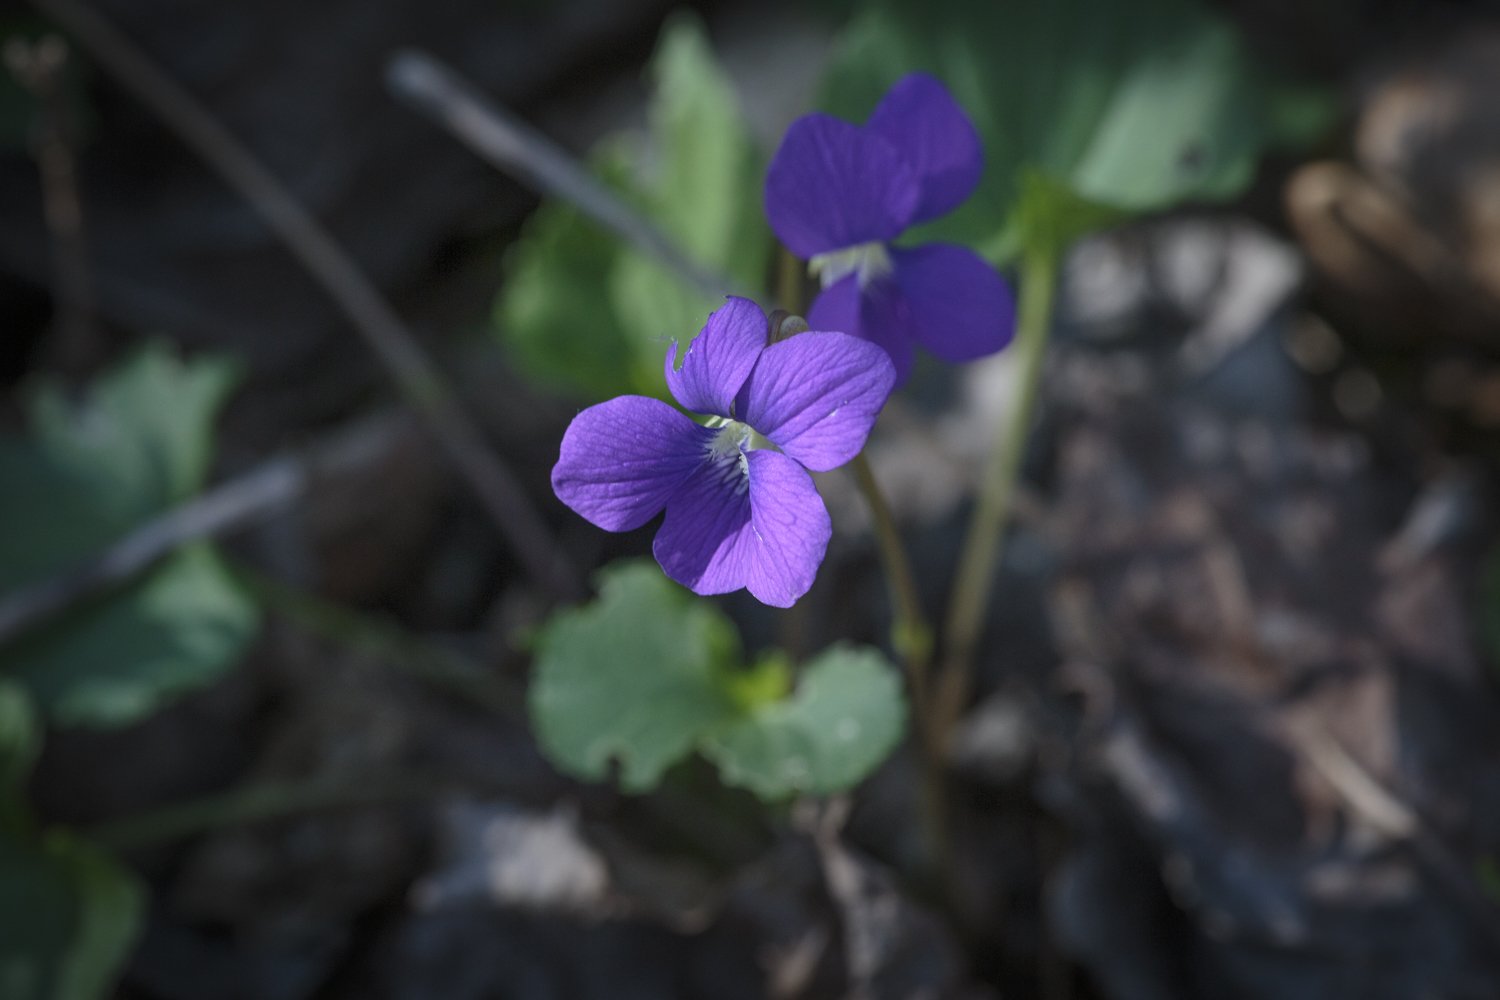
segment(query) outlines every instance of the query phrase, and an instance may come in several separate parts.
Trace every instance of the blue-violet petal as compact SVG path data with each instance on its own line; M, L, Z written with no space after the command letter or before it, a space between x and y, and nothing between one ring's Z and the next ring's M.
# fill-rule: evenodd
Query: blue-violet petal
M894 384L896 371L886 352L877 345L841 332L804 332L765 349L742 389L737 406L742 420L781 448L785 454L813 471L825 471L840 466L858 454Z
M698 425L662 401L639 396L623 396L585 409L576 416L563 436L559 459L551 473L554 492L566 505L595 525L611 532L638 528L657 514L703 460L714 432Z
M765 207L768 221L779 239L792 253L803 259L865 243L889 241L903 231L912 219L920 197L919 180L898 150L884 137L829 115L813 114L798 119L788 129L770 165L765 184Z
M1007 281L989 264L968 248L949 244L930 244L907 249L896 248L891 252L895 268L894 280L917 342L939 358L949 362L967 361L999 351L1011 341L1015 327L1015 302Z
M885 138L907 159L917 177L922 195L911 221L920 222L948 213L968 198L978 184L983 170L983 152L980 137L966 114L942 83L928 74L916 73L903 77L887 93L872 114L865 128Z
M812 328L820 330L838 330L879 346L884 350L894 366L897 386L905 381L913 362L914 344L912 324L905 303L901 299L894 281L888 277L862 288L856 275L851 274L822 291L809 310L807 320Z
M767 319L760 307L749 299L729 295L725 305L711 313L704 327L686 347L679 369L677 365L678 344L674 341L666 356L665 377L672 394L682 406L693 412L730 417L733 401L767 342Z

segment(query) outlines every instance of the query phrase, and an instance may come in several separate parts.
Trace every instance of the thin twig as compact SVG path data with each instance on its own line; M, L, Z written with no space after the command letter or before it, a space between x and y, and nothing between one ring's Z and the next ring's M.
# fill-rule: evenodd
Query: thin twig
M710 296L719 296L735 291L735 283L690 259L656 226L595 179L576 160L530 126L486 98L453 71L424 52L405 51L392 58L387 69L388 86L396 97L443 126L485 161L540 192L563 199Z
M1417 860L1494 943L1500 944L1500 908L1483 892L1471 866L1458 856L1423 819L1417 809L1386 787L1328 732L1318 720L1288 724L1286 731L1293 749L1325 780L1347 809L1389 838L1409 844Z
M470 484L531 577L563 598L579 595L584 590L550 531L512 474L457 403L448 383L388 302L329 234L216 118L158 68L148 56L87 5L74 0L31 0L34 6L60 26L243 196L340 307L383 365L402 395L420 414L441 447Z
M90 278L82 202L79 194L75 150L77 132L66 86L70 56L67 42L58 35L48 34L32 43L17 36L4 45L3 58L13 77L37 99L40 121L31 142L42 191L44 220L51 240L54 311L55 353L64 371L71 375L80 374L92 356L95 345L92 284Z
M50 578L0 599L0 645L44 624L80 602L125 583L183 545L253 523L292 503L313 480L367 465L389 432L390 416L360 422L313 449L272 458L244 474L224 482L140 525L109 547Z
M1321 715L1289 714L1262 705L1266 726L1279 733L1291 754L1322 778L1347 812L1358 817L1383 836L1410 849L1416 862L1490 939L1500 945L1500 910L1484 892L1471 865L1449 846L1415 806L1384 784L1334 736ZM1118 662L1126 655L1124 639L1111 633L1104 625L1088 584L1075 578L1053 594L1049 609L1052 631L1062 639L1070 658L1085 665ZM1094 704L1086 710L1096 726L1119 717L1124 710L1116 706L1116 684L1093 680L1094 670L1073 678L1074 685L1087 678L1085 693ZM1270 655L1257 647L1253 652L1257 659Z

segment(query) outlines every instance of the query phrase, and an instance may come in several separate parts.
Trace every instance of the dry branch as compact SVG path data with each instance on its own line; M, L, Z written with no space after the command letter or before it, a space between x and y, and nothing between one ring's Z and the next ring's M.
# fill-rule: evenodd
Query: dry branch
M571 156L514 115L490 101L450 69L425 53L409 51L397 54L388 65L387 78L391 91L408 105L437 122L488 163L542 193L561 198L707 294L717 296L736 291L733 281L690 260L661 230L598 181Z
M246 526L271 515L292 503L316 480L363 467L378 457L393 425L391 416L365 419L309 450L275 457L244 474L220 484L142 524L110 546L50 578L0 599L0 645L49 621L83 601L124 584L185 544Z
M575 597L583 592L579 579L516 479L459 405L446 380L384 297L332 237L215 117L166 75L137 46L87 5L74 0L31 0L35 7L58 25L245 198L339 306L381 362L403 397L420 415L446 455L466 479L531 577L560 597Z

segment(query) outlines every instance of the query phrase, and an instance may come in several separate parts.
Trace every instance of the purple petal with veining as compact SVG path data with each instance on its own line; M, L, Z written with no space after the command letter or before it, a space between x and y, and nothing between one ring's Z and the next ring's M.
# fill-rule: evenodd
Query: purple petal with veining
M826 508L809 473L789 456L768 450L756 450L749 453L750 500L754 541L746 566L746 587L762 603L779 607L790 607L810 589L826 552L831 533L831 522Z
M677 365L678 344L674 341L665 359L665 378L673 395L686 409L699 413L730 417L732 404L767 341L767 319L760 306L748 299L730 295L725 305L711 313L705 326L687 346L679 369Z
M788 129L770 165L765 184L765 209L770 225L785 246L798 257L806 258L864 243L889 241L906 228L918 206L920 186L915 173L896 148L884 137L832 116L817 114L800 117Z
M694 470L703 463L714 431L699 426L664 402L640 396L624 396L587 408L576 416L563 436L559 459L552 472L552 486L559 499L594 525L613 532L638 528L658 513Z
M653 553L667 575L700 595L723 594L746 586L755 538L752 521L749 483L741 455L737 453L706 463L695 470L667 502L665 519L653 542Z
M966 200L978 184L983 168L983 152L980 138L969 118L941 82L928 74L914 73L903 78L890 89L872 114L865 128L889 141L910 164L920 187L920 200L911 221L924 221L947 213Z
M737 406L741 419L780 447L784 453L810 469L824 471L838 467L859 453L895 382L895 368L882 347L842 332L804 332L765 349L742 389Z
M789 607L811 587L831 536L831 521L809 473L795 460L771 450L752 450L742 456L732 456L699 469L668 502L666 515L652 550L667 575L700 595L723 594L745 587L760 601L776 607Z

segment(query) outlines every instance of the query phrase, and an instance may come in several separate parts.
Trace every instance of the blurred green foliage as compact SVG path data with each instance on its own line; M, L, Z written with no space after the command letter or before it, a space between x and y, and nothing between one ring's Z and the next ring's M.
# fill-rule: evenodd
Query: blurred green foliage
M106 994L138 931L144 894L134 877L97 849L66 830L37 828L25 801L24 784L40 744L42 723L112 726L139 721L182 692L208 683L233 664L256 629L257 611L232 580L206 542L183 547L137 581L84 603L0 648L0 996L22 1000L89 1000ZM13 591L60 573L199 491L210 469L215 417L237 378L233 367L215 361L180 362L163 346L153 344L102 376L76 399L56 384L41 386L29 399L30 436L0 441L0 592Z
M191 497L205 481L211 456L213 419L235 380L233 369L220 362L181 363L162 346L151 346L99 379L76 405L56 386L43 387L30 402L30 438L0 440L0 480L8 485L0 496L0 592L18 588L60 572L119 538L151 516ZM61 724L122 725L141 719L177 694L212 681L236 660L256 629L257 611L228 575L207 542L183 547L139 581L90 602L0 648L0 675L21 683L49 719Z
M1266 149L1307 140L1328 123L1333 106L1328 95L1279 80L1257 64L1232 26L1196 0L1016 0L988 5L956 0L887 0L860 6L838 36L822 87L823 107L856 122L864 121L889 86L907 72L924 69L944 81L974 121L984 141L987 168L975 196L951 215L912 230L913 239L945 239L973 245L999 265L1010 262L1027 242L1060 250L1078 236L1142 212L1233 196L1246 186ZM506 261L506 280L495 309L497 328L523 367L547 384L587 402L626 392L662 394L661 360L669 340L691 338L716 304L566 205L549 198L529 221ZM697 19L681 15L668 22L650 72L653 90L648 137L613 136L596 148L591 161L597 174L701 263L724 273L744 290L763 288L773 246L761 212L764 160L754 149L728 81L715 63Z
M31 702L19 685L0 679L0 996L10 1000L90 1000L105 994L136 935L144 898L136 880L101 852L63 830L38 831L23 800L23 785L39 749L41 733Z
M1492 856L1483 856L1477 862L1475 868L1476 877L1483 892L1495 901L1500 902L1500 863Z
M1250 181L1259 156L1268 146L1305 137L1326 121L1331 106L1323 96L1276 81L1256 66L1234 29L1195 0L1014 0L983 5L960 0L886 1L862 7L839 40L825 83L822 102L830 112L863 122L889 86L906 73L922 69L943 80L974 121L985 144L985 173L975 196L954 214L913 231L916 239L942 238L974 245L997 263L1007 262L1021 247L1020 217L1028 192L1022 180L1032 171L1058 183L1056 187L1032 187L1032 192L1068 190L1080 200L1129 212L1158 210L1183 201L1221 199L1238 193Z
M691 339L722 300L702 294L655 261L626 247L570 206L550 199L532 217L506 258L505 281L494 312L499 334L530 373L555 388L592 401L631 391L659 396L664 390L663 363L669 341ZM647 136L617 135L605 141L590 160L598 176L649 218L690 257L746 289L760 288L772 244L761 210L762 161L752 143L730 83L715 62L700 22L691 15L676 15L667 22L648 74L652 90Z
M22 822L23 811L20 804L23 785L38 752L40 741L38 724L33 707L24 690L14 683L0 679L0 829L10 829Z
M794 692L789 689L789 670L782 655L773 653L749 671L740 667L741 653L734 625L718 610L665 578L654 564L642 561L616 564L599 574L600 597L589 605L556 613L539 635L530 694L530 713L543 749L560 768L585 779L600 780L617 764L621 787L638 792L654 787L668 768L698 749L716 762L726 783L744 786L770 801L798 794L824 794L852 787L878 765L898 742L905 722L899 682L893 667L879 652L838 646L810 662Z
M106 995L135 938L143 907L143 893L136 880L107 856L64 830L30 834L0 829L0 995L10 1000L89 1000Z

